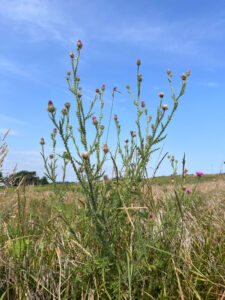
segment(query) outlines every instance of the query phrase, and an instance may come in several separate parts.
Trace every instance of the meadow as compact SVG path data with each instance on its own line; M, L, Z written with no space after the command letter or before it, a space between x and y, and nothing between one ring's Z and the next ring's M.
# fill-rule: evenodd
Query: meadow
M53 101L49 100L47 110L54 127L51 133L52 151L51 155L46 155L44 137L40 140L42 156L47 178L52 184L44 186L27 186L25 176L16 187L0 187L0 299L131 299L225 299L225 174L206 175L199 171L192 175L187 174L185 154L181 163L166 153L163 158L170 160L172 177L148 177L147 169L152 153L160 149L160 144L166 137L166 130L178 106L179 99L184 94L190 69L181 76L181 88L177 97L172 86L172 71L167 71L174 106L170 109L164 102L164 94L160 91L155 121L149 114L145 103L140 97L142 78L140 71L141 60L137 60L137 92L135 97L129 85L127 90L137 110L136 131L131 130L129 138L122 142L120 138L121 126L117 115L113 116L117 137L117 151L112 153L108 145L108 135L112 114L106 131L102 123L105 85L98 89L88 111L84 111L80 78L77 74L79 58L83 44L77 41L77 54L70 53L72 71L67 71L68 88L74 94L77 120L76 127L70 124L70 114L71 104L66 102L58 117ZM69 184L65 182L67 165L72 166L78 182ZM4 160L7 156L7 144L3 137L0 152L0 167L4 168ZM107 157L113 165L113 175L111 179L103 170ZM63 163L63 183L56 182L59 158ZM64 143L65 152L60 154L56 153L57 137ZM87 126L94 126L96 133L91 140L87 138ZM100 102L98 115L92 113L96 100ZM113 88L111 113L116 91ZM178 164L180 163L182 171L178 174ZM78 126L78 132L73 130Z

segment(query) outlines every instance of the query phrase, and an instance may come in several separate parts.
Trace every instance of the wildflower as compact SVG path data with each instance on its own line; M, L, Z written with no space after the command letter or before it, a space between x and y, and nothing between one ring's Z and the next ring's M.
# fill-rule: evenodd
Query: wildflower
M44 138L41 138L40 143L42 145L46 144L45 143Z
M138 81L141 82L142 82L142 74L138 74Z
M79 170L80 173L83 173L84 171L84 167L80 167Z
M95 116L92 117L93 123L95 126L98 122Z
M162 98L164 97L164 93L163 92L159 92L158 95L161 99Z
M202 177L204 175L203 172L197 171L196 174L198 177Z
M62 114L65 115L66 115L67 111L66 108L63 108L61 111Z
M127 143L130 141L127 139L124 140L126 144Z
M171 160L173 163L174 159L174 156L172 156Z
M170 178L172 183L174 183L174 177L172 177Z
M105 125L101 125L100 128L102 131L103 131L105 127L103 126Z
M57 128L54 128L53 131L55 133L57 133Z
M67 103L64 104L67 109L68 111L71 105L68 101Z
M105 84L104 85L103 83L101 88L103 92L105 89Z
M164 111L168 110L168 105L166 104L165 103L162 107L162 108Z
M190 72L191 72L189 68L186 72L186 75L187 77L190 76Z
M86 160L87 159L90 157L90 153L86 151L82 154L82 158Z
M136 132L134 131L132 131L130 132L132 137L136 137Z
M72 52L70 52L69 55L71 58L74 58L74 53Z
M50 159L53 159L53 154L51 154L49 155Z
M105 154L109 152L110 150L107 144L104 144L102 147L102 149Z
M117 118L117 114L114 114L114 119L116 122Z
M170 159L170 155L166 156L169 158L167 159Z
M190 194L192 192L191 189L187 189L187 193Z
M169 69L168 68L167 73L169 76L172 76L171 70Z
M188 168L185 168L184 171L186 174L188 172Z
M71 73L68 69L67 74L69 77L71 74Z
M69 129L72 130L72 126L70 124Z
M99 93L100 92L98 88L96 88L95 92L96 90L96 93Z
M78 94L79 99L80 98L82 97L82 93L80 91Z
M136 63L138 67L139 66L141 65L141 60L139 59L138 58Z
M77 48L78 50L82 49L83 45L84 44L80 41L82 40L78 40L77 44Z
M130 89L130 85L128 85L125 87L129 90Z
M145 102L143 101L141 101L141 105L144 109L145 105Z
M187 78L187 75L185 74L184 73L181 77L181 78L184 82Z
M153 219L153 215L149 215L149 219Z
M76 81L80 82L78 81L80 81L80 76L76 76Z
M47 111L51 113L54 113L56 109L54 106L52 101L50 99L48 102L48 106Z

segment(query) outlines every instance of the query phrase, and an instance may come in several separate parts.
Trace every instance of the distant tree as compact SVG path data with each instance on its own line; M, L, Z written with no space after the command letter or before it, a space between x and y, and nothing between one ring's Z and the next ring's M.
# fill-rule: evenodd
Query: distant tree
M12 181L14 186L18 186L22 179L23 178L26 176L26 183L27 185L31 185L48 184L47 178L45 176L41 178L41 179L37 176L35 171L31 172L29 171L23 170L14 174L8 178L8 180L10 179L11 183Z

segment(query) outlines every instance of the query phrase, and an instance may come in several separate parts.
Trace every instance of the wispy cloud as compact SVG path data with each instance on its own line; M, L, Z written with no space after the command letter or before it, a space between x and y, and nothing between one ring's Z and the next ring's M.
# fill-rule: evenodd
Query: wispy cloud
M0 113L0 117L1 121L6 121L4 122L12 123L20 125L27 125L27 122L17 119L1 114Z

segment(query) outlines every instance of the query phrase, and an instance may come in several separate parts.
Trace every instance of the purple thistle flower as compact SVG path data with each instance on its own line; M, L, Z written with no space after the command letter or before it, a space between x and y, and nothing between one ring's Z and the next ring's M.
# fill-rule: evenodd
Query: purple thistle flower
M187 193L190 194L192 192L191 189L187 189Z
M202 177L204 175L203 172L197 171L196 174L198 177Z

